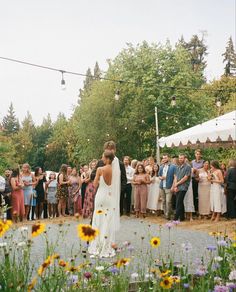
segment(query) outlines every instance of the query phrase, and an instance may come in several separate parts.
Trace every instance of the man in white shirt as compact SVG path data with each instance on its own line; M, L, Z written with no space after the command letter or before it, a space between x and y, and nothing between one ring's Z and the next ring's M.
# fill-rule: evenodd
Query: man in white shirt
M130 216L131 206L131 200L132 186L131 182L132 182L135 170L130 166L131 161L129 156L125 156L123 160L126 172L127 182L125 189L123 193L121 193L120 204L120 213L122 216L125 208L126 214L128 216Z

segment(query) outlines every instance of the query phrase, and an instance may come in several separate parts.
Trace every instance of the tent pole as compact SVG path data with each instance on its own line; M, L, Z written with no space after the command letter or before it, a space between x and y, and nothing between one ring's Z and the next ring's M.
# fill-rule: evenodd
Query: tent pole
M158 164L160 165L160 153L159 138L159 134L158 119L158 114L157 107L155 107L155 115L156 131L156 159Z

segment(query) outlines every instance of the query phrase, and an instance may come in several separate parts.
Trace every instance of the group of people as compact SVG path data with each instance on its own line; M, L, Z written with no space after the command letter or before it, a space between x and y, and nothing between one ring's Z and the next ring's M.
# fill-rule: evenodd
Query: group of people
M168 154L163 154L160 165L151 157L142 161L132 160L127 155L119 163L120 174L119 187L119 214L130 216L133 212L136 217L146 217L147 212L163 216L168 220L172 219L177 220L193 219L193 213L197 214L201 218L210 218L215 221L219 220L221 214L225 214L229 218L236 218L236 160L230 160L228 170L224 164L220 165L218 161L204 161L200 150L195 150L195 160L190 162L184 154L171 159ZM51 172L48 178L41 167L36 167L33 173L26 162L21 168L5 171L5 183L4 190L1 190L2 200L7 206L7 218L14 221L58 217L62 216L77 215L92 219L94 211L94 204L98 185L95 181L97 169L104 165L103 161L94 159L87 165L82 165L79 170L64 163L61 167L59 173ZM116 146L112 140L104 144L104 150L114 150Z

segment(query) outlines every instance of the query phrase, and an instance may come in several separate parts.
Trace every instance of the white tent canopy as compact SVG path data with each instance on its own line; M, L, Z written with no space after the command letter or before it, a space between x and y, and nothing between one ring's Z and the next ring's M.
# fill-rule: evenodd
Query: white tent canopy
M161 148L165 146L169 147L178 146L185 146L193 144L207 143L212 142L210 143L219 142L236 142L236 110L231 112L230 112L218 117L203 123L174 134L167 137L163 137L159 139L159 144Z

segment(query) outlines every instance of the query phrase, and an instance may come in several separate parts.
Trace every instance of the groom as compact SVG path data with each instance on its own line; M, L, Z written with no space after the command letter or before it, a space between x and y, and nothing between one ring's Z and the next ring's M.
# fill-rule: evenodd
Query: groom
M119 172L118 176L120 177L114 177L113 181L114 180L116 180L119 184L118 189L119 187L120 191L119 198L120 196L120 194L125 191L126 186L127 182L126 173L125 167L122 161L118 160L119 159L115 156L115 157L113 164L117 159L119 162ZM103 149L112 151L114 154L115 155L116 151L116 145L114 141L109 141L105 143ZM98 167L101 167L105 165L101 159L97 164L96 169L92 172L91 176L96 175L96 171ZM120 215L123 215L121 209L120 211Z

